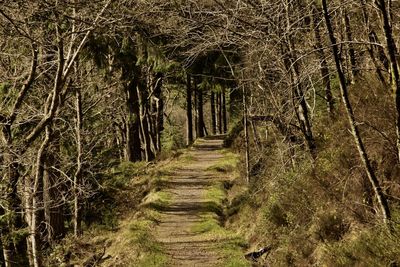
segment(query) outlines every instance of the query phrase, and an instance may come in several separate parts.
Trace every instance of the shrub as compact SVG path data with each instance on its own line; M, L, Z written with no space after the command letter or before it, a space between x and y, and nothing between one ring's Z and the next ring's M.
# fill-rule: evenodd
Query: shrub
M315 215L314 219L314 223L311 229L315 238L321 241L339 241L345 235L349 228L349 224L345 220L343 214L335 210L336 211L323 211Z
M273 223L276 226L288 226L289 224L287 215L283 207L278 203L272 203L266 208L265 212L265 216L268 221Z
M399 245L400 235L400 228L395 229L393 233L389 233L385 227L376 227L357 232L354 232L345 239L339 242L334 242L327 245L320 260L321 264L329 266L397 266L400 262L400 249Z

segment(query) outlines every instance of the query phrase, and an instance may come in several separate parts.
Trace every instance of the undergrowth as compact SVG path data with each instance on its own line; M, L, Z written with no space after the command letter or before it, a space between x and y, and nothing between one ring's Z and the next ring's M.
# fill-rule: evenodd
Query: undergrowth
M123 162L110 168L103 176L104 181L96 198L98 202L93 202L86 208L84 216L91 216L93 220L84 220L91 223L85 225L85 234L78 239L72 236L68 236L45 257L45 266L53 266L65 264L73 264L79 266L92 266L90 261L97 257L101 258L97 264L104 266L136 266L140 267L159 266L167 266L168 256L163 253L163 247L156 241L154 228L160 220L161 216L160 210L167 206L172 199L171 195L160 190L177 168L183 163L188 163L194 159L187 151L179 151L175 157L153 164L141 162L135 163Z
M398 266L400 262L400 233L399 224L400 202L394 196L398 194L399 173L393 148L387 140L394 140L395 136L392 126L384 123L391 120L390 114L375 114L376 107L386 105L388 100L381 88L374 89L378 94L365 96L365 92L357 89L366 86L379 86L367 79L353 86L352 101L355 105L356 114L361 126L363 138L372 163L373 168L385 190L391 208L393 231L388 232L375 208L375 199L350 133L347 122L341 107L337 110L337 118L333 120L324 114L319 114L313 125L318 152L314 162L303 145L290 143L273 125L269 126L268 138L263 140L263 147L257 147L250 135L251 145L250 158L251 172L250 183L246 185L236 183L230 191L227 224L229 228L239 232L249 243L251 252L268 245L273 247L271 253L260 260L260 264L272 266ZM243 149L244 145L239 137L234 145L238 149ZM373 129L367 126L371 124L378 127ZM243 162L240 169L245 169Z

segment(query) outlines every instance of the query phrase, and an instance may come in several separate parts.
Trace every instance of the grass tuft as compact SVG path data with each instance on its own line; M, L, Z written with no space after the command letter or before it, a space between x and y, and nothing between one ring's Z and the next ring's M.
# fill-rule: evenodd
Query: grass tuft
M209 171L220 173L224 173L233 172L235 171L239 161L238 155L231 152L227 150L221 150L221 152L220 152L223 156L223 158L222 158L216 162L216 163L206 169Z

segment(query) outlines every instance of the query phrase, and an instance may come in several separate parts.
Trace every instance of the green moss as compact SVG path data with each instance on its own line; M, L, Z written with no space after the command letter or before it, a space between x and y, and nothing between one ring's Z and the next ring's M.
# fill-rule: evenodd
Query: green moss
M250 262L245 259L241 250L238 250L238 247L233 245L223 247L222 252L225 256L225 260L223 262L222 266L227 267L248 267L252 266Z
M142 267L156 267L169 266L167 265L168 261L168 257L166 255L157 253L151 253L147 255L140 259L138 263L135 263L130 266L133 267L137 267L135 266Z
M155 223L145 220L141 220L133 222L129 225L129 230L130 246L138 248L140 253L137 261L130 266L141 266L145 267L150 266L166 266L168 259L167 255L163 252L164 250L161 244L158 242L156 240L152 230Z
M226 193L222 185L220 184L210 187L205 194L205 198L208 200L214 201L214 202L222 204L222 203L226 198Z
M191 229L192 231L193 232L197 234L202 233L213 233L211 234L221 233L223 232L223 228L220 225L218 221L214 218L205 218L205 220L197 224Z
M142 205L146 207L149 207L158 210L164 210L169 204L172 199L172 195L170 193L162 191L154 191L152 192L146 196Z
M216 244L214 250L217 254L222 256L222 262L220 266L252 266L243 258L244 254L241 248L247 247L247 242L239 235L224 228L215 217L216 216L203 216L203 221L195 225L192 229L193 233L204 235L204 237L208 239L215 240Z
M188 153L184 153L179 157L179 161L183 162L184 163L189 163L194 161L195 159L193 155L194 154Z
M226 173L235 171L239 162L239 158L238 155L227 150L221 150L220 153L224 156L214 164L207 168L208 171L220 172L221 173Z

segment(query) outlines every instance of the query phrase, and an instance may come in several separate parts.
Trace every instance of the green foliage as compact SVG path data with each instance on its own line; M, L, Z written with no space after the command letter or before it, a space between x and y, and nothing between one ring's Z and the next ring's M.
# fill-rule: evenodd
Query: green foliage
M234 123L232 128L230 129L229 130L228 134L224 141L224 147L230 147L243 130L244 129L243 118L242 116L240 119L239 119Z
M82 214L83 221L88 228L92 226L102 229L109 230L114 230L117 224L116 201L113 194L109 191L103 190L99 190L95 197L88 199L88 203Z
M248 203L249 195L247 190L234 196L230 203L229 208L228 206L227 214L229 217L234 215L238 213L241 209L244 206Z
M19 243L24 241L30 234L29 228L27 227L23 228L21 228L12 232L11 235L12 241L13 239L14 244L19 244Z
M1 83L0 81L0 102L2 102L4 108L8 106L3 104L6 103L11 103L15 100L17 96L17 92L14 90L12 90L12 86L10 83L6 82ZM2 110L5 111L7 110ZM0 113L1 115L1 110Z
M147 169L146 162L122 162L115 167L112 168L107 176L109 178L105 180L104 185L107 188L125 188L129 183L131 181L141 175L146 174Z
M7 97L9 93L11 86L10 84L6 83L0 83L0 99L2 100L6 98L4 97Z
M5 212L4 214L0 215L0 226L1 228L5 227L12 221L15 216L15 213L10 211Z
M92 59L96 66L100 68L105 68L108 64L106 56L110 51L109 52L110 46L110 40L108 40L105 36L93 34L89 36L88 41L87 41L83 50L82 56L88 58Z
M130 190L132 183L139 179L139 177L147 174L147 162L121 162L121 163L111 168L100 176L101 187L98 191L97 194L88 199L88 203L84 211L83 217L88 227L93 224L97 224L100 227L111 230L116 228L118 220L116 205L118 195L122 193L125 190Z
M184 135L180 128L173 122L170 122L166 124L161 136L162 140L161 139L162 145L162 150L165 152L170 152L184 147L185 146L185 142Z

